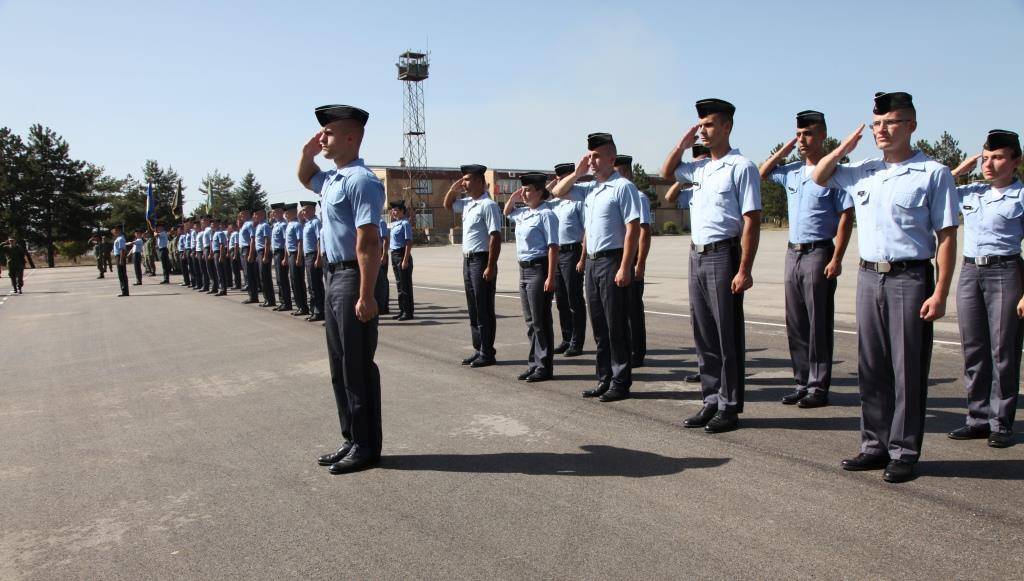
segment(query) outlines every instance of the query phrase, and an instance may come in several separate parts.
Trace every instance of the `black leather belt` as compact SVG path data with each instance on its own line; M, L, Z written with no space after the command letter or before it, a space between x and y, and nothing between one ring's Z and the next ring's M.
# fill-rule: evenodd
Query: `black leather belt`
M788 243L788 248L797 252L805 252L820 248L833 248L834 244L831 239L806 243Z
M468 259L489 256L489 251L482 251L478 252L464 253L464 258Z
M403 247L396 249L389 251L393 254L404 254L405 249L406 248ZM486 254L488 253L483 253Z
M621 255L623 251L622 247L616 249L612 249L600 251L592 254L588 254L588 259L593 260L610 256Z
M352 260L354 261L344 261L336 263L331 263L327 265L327 268L330 273L334 273L336 271L346 270L351 269L358 268L358 261Z
M999 256L964 257L964 263L983 267L1002 263L1020 260L1021 256L1018 254L1015 255Z
M539 265L546 264L547 262L547 258L538 258L528 261L520 261L518 265L522 268L528 268Z
M883 274L898 270L906 270L912 267L929 264L931 260L912 260L889 262L872 262L861 259L859 262L861 268Z
M729 239L702 245L691 243L691 249L700 254L734 246L738 243L739 239L736 237Z
M559 245L559 252L562 253L570 252L574 252L581 249L582 247L581 243L573 243L571 244Z

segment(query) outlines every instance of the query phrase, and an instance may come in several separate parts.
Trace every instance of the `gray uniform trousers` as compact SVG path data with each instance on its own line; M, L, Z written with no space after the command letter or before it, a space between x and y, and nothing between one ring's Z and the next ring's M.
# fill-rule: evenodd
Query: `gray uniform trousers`
M241 254L236 254L235 258L229 259L230 271L232 273L233 287L238 290L242 289L243 277L242 273L243 269L243 260L240 258Z
M480 356L489 359L495 356L494 344L496 332L495 300L497 272L492 281L487 281L482 277L488 263L488 252L484 252L464 257L463 271L464 277L464 286L469 314L473 347Z
M834 342L834 296L837 284L836 279L825 278L824 270L835 252L832 244L801 252L791 248L787 250L784 276L785 318L791 360L797 389L806 390L812 393L820 391L828 392L830 388Z
M704 404L720 410L743 413L745 381L745 335L743 305L743 294L732 294L731 283L739 269L740 247L738 240L733 244L700 254L691 248L689 263L689 291L691 318Z
M136 280L136 284L141 284L142 280L142 266L143 258L140 253L137 252L131 256L133 256L133 263L135 276Z
M389 269L390 256L384 256L381 261L381 269L380 278L383 284L383 288L380 293L380 297L377 300L379 309L382 314L390 313L390 283L388 275Z
M355 305L359 296L360 274L358 266L344 268L340 264L327 267L325 326L331 377L343 437L356 445L352 453L362 457L379 457L382 449L381 394L379 369L373 360L378 340L378 316L366 323L359 321L355 313Z
M599 382L606 383L627 391L632 384L630 353L630 344L627 324L628 288L617 287L614 280L621 263L622 249L597 258L588 258L586 265L586 290L591 322L596 348L596 375Z
M933 323L924 321L920 316L920 307L934 291L934 271L932 263L928 262L882 274L859 268L856 297L858 341L858 377L861 399L861 453L882 455L912 463L918 460L923 439L928 380L933 342Z
M247 282L247 291L249 300L256 301L259 299L258 293L260 288L259 281L259 261L257 260L250 261L246 258L245 267Z
M529 369L538 369L549 374L553 371L553 352L554 346L553 319L551 310L553 294L543 290L548 271L548 264L546 258L537 264L525 267L520 266L520 296L523 314L527 327L527 334L530 344L528 363Z
M287 306L291 306L291 291L288 276L287 266L282 266L281 262L286 260L286 253L284 249L279 249L273 252L273 257L272 261L274 268L274 275L276 279L278 293L278 297L282 305Z
M162 270L163 280L165 282L169 282L171 267L169 253L167 248L163 248L158 250Z
M248 260L249 246L239 246L239 260L242 273L242 280L243 286L247 291L249 286L251 286L252 282L249 271Z
M408 269L402 269L401 266L404 255L404 249L391 253L391 261L396 281L396 285L398 297L399 313L414 316L414 304L412 278L413 268L413 260L411 254Z
M643 298L644 288L644 281L633 279L628 288L628 312L627 323L630 337L631 355L633 361L642 362L646 355L646 328Z
M259 266L260 276L260 288L263 294L265 303L272 305L276 304L272 272L275 268L273 255L270 259L270 262L264 262L261 256L262 252L257 250L257 261Z
M583 273L578 272L576 268L581 256L581 243L576 243L573 250L559 251L558 260L558 270L556 279L555 300L559 315L562 341L568 343L573 349L582 349L585 341L587 311L584 296L584 281Z
M191 255L191 251L187 250L184 250L181 255L181 261L182 277L184 285L188 286L192 286L191 271L192 264Z
M192 278L192 286L195 290L201 288L203 284L203 269L199 257L201 252L197 250L191 250Z
M126 263L122 262L121 257L115 255L114 260L116 263L116 267L118 279L122 294L127 295L129 294L129 283Z
M316 252L309 252L304 255L305 268L310 298L310 309L312 314L324 316L325 287L324 289L324 272L323 268L314 266L316 258Z
M957 310L965 367L965 381L967 388L967 425L983 426L988 425L992 431L1012 431L1019 390L1021 355L1024 344L1024 325L1017 316L1016 307L1024 291L1022 287L1022 263L1019 259L987 266L963 263L957 290Z
M300 311L308 311L307 292L303 268L303 257L299 257L297 251L290 251L288 254L288 270L292 294L295 303Z
M219 291L220 287L220 282L222 277L221 268L220 269L221 263L216 257L218 252L212 252L211 250L210 257L206 261L208 272L210 277L211 287L211 291Z

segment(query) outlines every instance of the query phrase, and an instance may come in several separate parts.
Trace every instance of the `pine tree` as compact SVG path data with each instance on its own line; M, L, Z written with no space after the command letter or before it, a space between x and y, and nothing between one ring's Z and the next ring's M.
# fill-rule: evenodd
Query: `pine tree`
M203 178L199 190L203 195L203 201L197 211L220 218L226 218L234 216L237 210L236 200L233 190L235 183L229 174L222 174L215 168Z
M253 173L250 169L241 180L235 189L234 194L235 203L236 207L247 208L251 210L258 208L264 208L267 204L267 195L260 184L255 178Z

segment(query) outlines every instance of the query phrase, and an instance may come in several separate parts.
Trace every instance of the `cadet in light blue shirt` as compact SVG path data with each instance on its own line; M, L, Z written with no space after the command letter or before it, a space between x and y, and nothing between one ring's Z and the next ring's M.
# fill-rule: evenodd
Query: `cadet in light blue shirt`
M629 303L627 325L630 336L631 358L631 366L635 368L643 366L646 354L646 332L645 309L643 301L644 283L647 258L650 252L652 235L652 216L649 199L646 193L638 192L640 233L638 241L637 257L635 261L633 279L629 287ZM619 154L616 158L615 169L624 177L632 182L634 178L633 169L633 158L628 155Z
M115 237L112 248L112 252L117 272L121 293L117 296L124 297L129 296L129 287L126 260L126 242L119 226L115 226L111 229Z
M518 379L533 382L547 381L553 374L553 327L551 304L556 283L558 259L558 219L545 202L551 195L545 186L548 175L536 172L523 174L520 178L522 187L509 197L504 209L505 216L516 225L515 229L517 253L520 269L520 297L530 345L527 370L519 375ZM516 209L516 203L525 202L526 206Z
M300 201L302 222L301 242L304 259L303 259L306 275L306 284L309 296L311 314L306 320L312 322L324 321L324 277L318 245L321 226L321 221L316 215L316 203L312 201Z
M500 254L502 221L500 208L489 196L486 190L485 166L477 164L467 164L460 167L463 177L454 183L446 194L443 203L444 208L462 213L462 239L464 287L466 292L474 353L463 360L461 364L473 367L485 367L496 363L494 345L496 329L496 318L494 310L498 259Z
M292 203L285 206L285 248L287 255L287 271L292 298L298 308L291 316L309 316L310 314L307 297L306 281L303 268L304 257L299 252L301 237L302 225L299 221L297 215L298 203Z
M390 231L385 217L382 213L379 220L378 227L381 238L381 263L375 288L375 298L379 308L379 313L382 315L390 313L390 286L388 278L389 249ZM392 317L396 319L399 317Z
M270 206L272 210L271 219L272 224L271 237L271 249L273 253L273 260L274 274L277 285L277 296L280 303L274 310L279 311L290 311L292 307L292 301L285 246L285 232L287 225L287 221L284 216L285 203L275 203Z
M585 283L594 337L597 344L596 368L597 386L583 392L583 397L599 397L604 403L628 398L632 382L632 370L628 331L629 286L632 282L640 232L640 194L633 183L615 171L617 148L612 136L607 133L593 133L587 136L587 151L573 172L569 173L554 186L552 192L555 196L584 202L585 250L587 255ZM594 180L583 184L577 183L590 172Z
M144 231L136 229L135 234L135 238L132 242L132 254L136 282L133 284L137 286L142 284L142 265L144 248L145 242L143 238Z
M163 280L158 284L169 284L169 280L171 268L171 263L168 248L168 243L169 239L168 234L163 223L157 223L156 227L157 229L156 238L157 254L161 263L161 268L163 276Z
M389 246L390 261L395 275L398 297L399 313L395 318L402 321L414 319L414 301L412 275L414 267L412 253L413 242L411 225L407 218L407 210L404 200L390 202L390 216L392 220L389 230L390 236Z
M781 399L784 405L798 404L800 408L815 408L827 405L831 379L834 336L834 294L843 259L853 226L852 201L845 191L821 187L813 181L814 168L824 155L824 143L828 136L824 113L808 110L796 114L796 136L766 161L760 168L761 178L770 180L786 189L789 209L789 241L785 263L784 282L786 325L796 389ZM803 159L789 164L783 163L797 145Z
M989 132L981 154L972 156L952 172L954 176L970 174L981 157L983 178L989 183L976 183L956 187L964 224L964 257L957 289L957 317L961 336L967 397L966 424L948 434L951 439L960 440L987 438L989 447L1003 448L1013 445L1013 424L1018 403L1022 337L1024 337L1024 286L1022 280L1021 242L1024 237L1024 186L1014 173L1021 162L1020 138L1015 132L997 129Z
M274 268L273 257L270 241L272 230L270 225L267 221L265 209L261 208L254 211L253 220L255 227L255 239L254 243L256 253L255 257L259 273L259 289L263 292L264 300L259 306L264 307L276 307L272 272Z
M562 341L552 350L555 355L563 354L567 357L581 356L586 332L586 305L583 294L584 290L583 271L585 267L582 245L584 234L584 203L576 200L552 198L547 202L558 220L558 240L559 244L558 267L558 275L556 279L555 300L559 315ZM555 180L551 186L562 178L575 172L575 163L561 163L554 166Z
M693 192L690 202L691 248L689 259L689 290L695 346L698 354L700 379L704 408L683 422L685 427L695 428L702 427L709 433L725 432L738 428L738 414L743 412L745 384L745 332L743 310L743 295L753 284L751 271L759 240L761 203L760 176L756 166L732 147L730 140L736 107L727 101L713 98L697 101L695 107L699 121L683 137L669 155L661 171L665 178L675 177L677 182L692 184ZM698 133L711 154L708 158L681 163L682 153L695 145Z
M841 463L845 470L885 469L883 479L893 483L911 480L920 453L924 429L926 395L935 320L943 315L955 264L958 202L950 170L912 147L912 136L917 127L915 106L908 92L876 93L871 132L884 157L841 166L838 161L852 152L860 140L863 124L817 164L813 178L819 185L842 189L852 196L857 219L860 257L857 292L858 360L862 423L860 454ZM938 274L937 281L931 259L937 256Z

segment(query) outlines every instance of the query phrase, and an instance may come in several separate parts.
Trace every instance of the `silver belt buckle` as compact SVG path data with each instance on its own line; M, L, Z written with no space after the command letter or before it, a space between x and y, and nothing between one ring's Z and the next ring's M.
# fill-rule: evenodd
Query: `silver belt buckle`
M984 256L975 258L975 262L977 266L989 266L995 262L991 259L994 257L987 256Z
M892 268L891 264L888 262L876 262L876 272L884 274L891 272Z
M708 246L709 245L699 244L694 244L694 250L699 254L703 254L706 250Z

